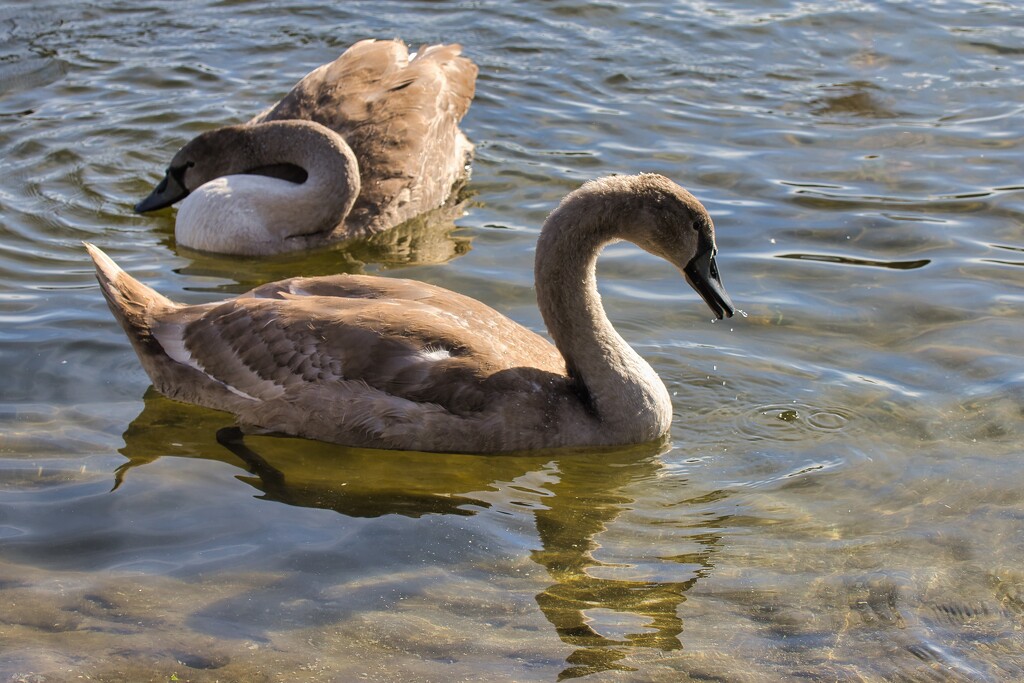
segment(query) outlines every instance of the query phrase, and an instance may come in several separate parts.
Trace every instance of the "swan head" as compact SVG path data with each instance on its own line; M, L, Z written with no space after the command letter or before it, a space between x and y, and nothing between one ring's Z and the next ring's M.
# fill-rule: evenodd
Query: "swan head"
M206 182L227 174L241 172L233 169L239 166L237 158L245 153L243 126L229 126L205 132L194 138L180 149L171 160L164 177L148 196L134 206L135 213L145 213L170 206L183 199Z
M635 177L639 196L644 200L631 236L626 237L648 252L666 259L680 270L689 284L702 298L718 319L734 316L735 308L722 283L716 261L717 248L713 221L706 209L692 194L667 178L656 174L643 174Z
M628 241L676 266L690 285L702 298L718 319L734 316L735 308L722 283L716 261L717 248L713 221L704 206L690 193L666 177L656 174L641 174L630 176L610 176L589 182L567 197L557 211L581 216L584 212L597 215L595 230L600 241Z
M167 207L178 202L209 181L232 174L262 175L296 183L303 183L309 175L304 168L296 164L267 159L266 146L260 142L268 135L284 135L294 129L319 126L310 122L289 121L270 124L226 126L202 133L183 146L171 160L164 177L147 198L135 205L134 210L139 214Z

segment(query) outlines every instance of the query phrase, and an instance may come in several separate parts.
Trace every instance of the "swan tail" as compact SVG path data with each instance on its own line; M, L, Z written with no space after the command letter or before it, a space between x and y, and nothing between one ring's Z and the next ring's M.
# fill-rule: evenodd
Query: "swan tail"
M100 249L86 242L85 247L94 263L100 287L114 316L123 328L147 373L161 391L165 385L164 376L168 371L168 366L175 365L153 333L161 318L182 307L128 274Z
M177 308L178 305L129 275L101 250L92 244L83 243L94 263L99 284L112 312L130 337L148 331L156 314L160 311Z
M84 244L94 263L99 284L111 310L128 337L143 367L156 389L167 397L216 409L232 411L234 406L240 401L238 392L205 372L194 363L182 359L181 339L174 336L195 317L203 307L192 307L176 303L130 276L100 249L89 243Z
M475 95L475 86L479 68L468 58L462 55L461 44L439 44L438 45L422 46L416 54L413 62L433 62L444 76L447 85L441 94L446 100L446 104L450 107L456 121L461 121L467 112Z

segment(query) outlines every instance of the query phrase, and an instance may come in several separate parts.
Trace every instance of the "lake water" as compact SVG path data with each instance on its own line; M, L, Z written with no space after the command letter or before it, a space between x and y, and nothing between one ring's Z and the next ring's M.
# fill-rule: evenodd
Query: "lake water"
M195 0L184 2L38 0L0 4L0 410L0 680L385 681L789 681L1007 681L1024 679L1024 88L1024 10L1012 2L651 2L540 0L509 2ZM700 197L716 220L724 284L748 317L718 322L670 266L629 246L611 247L598 268L606 307L621 333L654 365L675 398L675 426L665 447L518 457L449 456L354 450L295 439L255 437L245 462L215 442L230 417L157 396L99 292L81 241L96 242L136 276L178 301L208 302L287 275L361 272L417 278L475 296L536 330L542 328L532 292L532 251L540 224L561 197L591 177L638 171L665 173ZM463 127L477 146L467 211L451 225L411 226L393 239L337 251L261 261L216 258L180 251L173 244L173 211L133 215L177 147L201 130L246 120L358 38L397 36L412 44L457 40L480 66L478 94Z

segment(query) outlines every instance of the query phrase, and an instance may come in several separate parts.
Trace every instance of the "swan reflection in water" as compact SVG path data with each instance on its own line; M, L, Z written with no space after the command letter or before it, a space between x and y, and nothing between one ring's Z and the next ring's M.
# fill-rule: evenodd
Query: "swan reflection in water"
M511 498L506 504L533 516L540 542L530 558L546 570L553 583L536 595L536 603L563 643L573 648L558 679L574 678L608 670L632 670L623 661L638 647L666 651L680 650L684 624L679 613L691 585L710 573L719 537L715 529L720 520L695 520L675 538L685 538L684 548L673 542L646 548L641 558L635 545L616 552L602 535L636 504L628 489L658 477L665 443L631 448L518 455L484 456L380 451L342 447L306 440L269 437L238 439L225 414L167 400L150 387L145 396L143 411L125 431L122 453L128 460L116 470L114 489L131 480L132 470L169 455L218 461L246 469L249 474L236 477L260 492L260 498L295 506L333 510L348 517L371 518L394 514L416 519L430 514L470 516L491 506L500 483L514 481L528 474L542 472L543 505L519 508ZM654 579L629 570L635 564L662 566ZM686 524L683 519L671 519L674 530ZM615 623L604 630L601 623L610 619ZM673 507L684 509L687 500ZM616 556L603 561L610 551Z
M178 253L191 262L175 269L176 273L193 277L207 277L228 281L207 287L191 287L191 291L206 291L223 294L240 294L261 284L297 275L316 276L340 274L373 274L398 268L444 264L467 254L471 249L471 236L460 231L456 223L473 205L474 192L467 184L454 189L448 202L442 206L417 216L389 230L334 246L314 250L253 259L199 252L176 245L173 240L173 216L156 217L163 244L169 251Z

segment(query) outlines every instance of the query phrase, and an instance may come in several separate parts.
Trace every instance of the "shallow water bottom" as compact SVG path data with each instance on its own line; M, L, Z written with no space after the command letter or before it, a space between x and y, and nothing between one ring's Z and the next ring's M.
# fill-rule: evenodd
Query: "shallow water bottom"
M1008 489L978 505L971 483L935 474L960 467L958 453L937 447L928 452L933 470L896 479L899 463L841 456L831 467L806 468L794 476L772 476L721 489L710 473L727 458L737 472L767 456L759 450L682 459L679 451L508 458L384 454L263 436L249 440L260 461L236 462L212 437L224 416L149 396L140 420L161 457L142 457L126 432L125 459L102 455L71 459L27 457L4 468L1 585L0 674L12 680L378 681L498 680L735 681L842 680L950 681L1013 680L1023 676L1024 572L1015 565L1017 547L979 548L974 538L1015 538L1019 531L1020 492ZM923 514L935 520L926 530L916 521ZM106 518L109 528L98 529L88 520Z
M993 637L1006 620L1020 620L1024 575L1016 571L1015 583L994 579L992 595L965 597L942 589L949 577L933 576L936 588L910 598L898 578L872 574L855 581L780 582L779 590L752 594L742 575L721 582L713 591L691 593L681 611L688 629L675 650L637 647L587 646L580 634L574 648L550 637L550 625L538 616L534 599L537 577L526 567L513 563L495 570L520 576L499 586L486 579L470 581L439 571L344 584L307 598L296 598L278 575L258 574L221 575L214 581L147 578L131 573L97 576L41 573L32 584L9 585L10 566L0 567L0 581L5 581L4 664L0 668L8 680L210 681L439 680L556 680L588 675L588 680L682 681L891 680L920 681L1018 680L1023 672L1017 641ZM590 624L608 633L637 628L613 612L594 610ZM809 591L818 607L783 604L779 596L786 590ZM342 594L346 606L363 605L356 613L338 614ZM244 634L236 631L239 612L251 623ZM977 664L989 660L988 672Z

